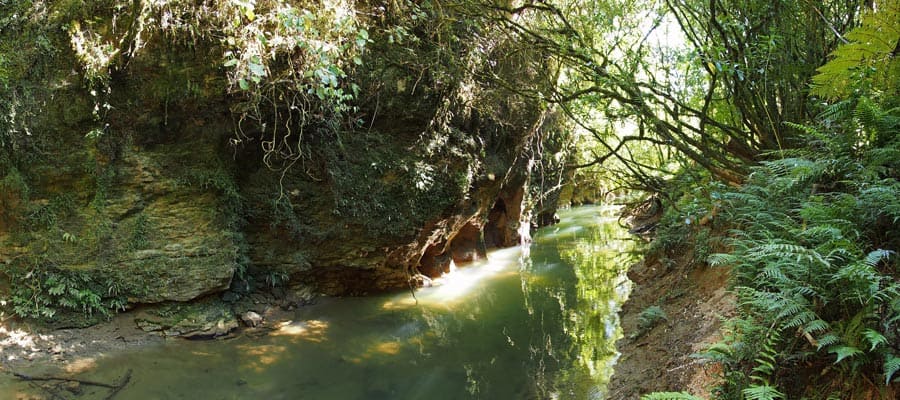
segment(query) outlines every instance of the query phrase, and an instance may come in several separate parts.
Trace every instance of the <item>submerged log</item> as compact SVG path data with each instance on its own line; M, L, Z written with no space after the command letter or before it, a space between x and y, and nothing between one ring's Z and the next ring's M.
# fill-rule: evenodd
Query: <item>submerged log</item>
M64 382L77 383L81 385L93 386L107 388L112 390L105 398L105 400L112 400L130 381L132 373L130 368L118 384L112 384L101 382L72 378L53 376L32 376L16 372L12 372L12 375L24 381L33 382ZM58 396L54 392L53 395Z

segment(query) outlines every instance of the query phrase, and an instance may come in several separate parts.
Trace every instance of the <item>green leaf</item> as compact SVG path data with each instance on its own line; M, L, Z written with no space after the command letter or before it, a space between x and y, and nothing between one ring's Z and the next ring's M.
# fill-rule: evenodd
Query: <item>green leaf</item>
M872 329L866 329L863 333L863 335L870 344L871 346L869 350L870 352L876 349L880 345L887 345L887 338L879 332Z
M249 83L246 81L247 80L242 78L238 80L239 87L243 90L249 90Z
M648 394L641 397L641 400L702 400L702 398L697 397L684 392L654 392Z
M885 377L885 385L889 385L893 376L900 368L900 357L896 357L892 354L888 354L885 358L885 361L883 366Z
M828 350L829 353L836 354L837 356L835 363L836 364L840 362L844 359L849 357L853 357L864 353L860 349L850 346L836 346Z
M774 387L765 384L763 385L754 385L741 391L748 400L769 400L782 399L784 398L784 394L780 392Z
M252 62L249 65L249 69L252 74L258 77L266 76L266 72L265 67L261 64L260 64Z

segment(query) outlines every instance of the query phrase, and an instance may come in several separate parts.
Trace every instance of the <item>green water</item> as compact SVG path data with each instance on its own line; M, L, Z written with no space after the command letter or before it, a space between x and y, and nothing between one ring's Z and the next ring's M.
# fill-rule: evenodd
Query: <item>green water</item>
M93 367L76 377L96 381L114 382L128 369L134 370L130 384L114 398L118 399L602 399L617 356L614 343L621 335L616 314L630 288L624 273L630 261L631 242L617 225L612 210L599 207L582 207L562 212L560 224L537 231L530 246L493 251L485 261L462 267L450 274L440 286L417 291L418 305L408 293L362 298L327 299L314 306L302 308L272 336L203 342L176 341L135 352L98 357ZM104 398L109 391L86 388L79 398Z

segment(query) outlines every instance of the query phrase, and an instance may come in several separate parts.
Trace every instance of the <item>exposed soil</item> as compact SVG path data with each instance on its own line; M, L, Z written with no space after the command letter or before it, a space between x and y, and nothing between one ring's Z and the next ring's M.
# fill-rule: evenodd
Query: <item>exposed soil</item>
M64 369L68 365L81 359L110 351L142 347L164 342L164 338L158 334L138 329L134 321L134 312L118 314L108 322L85 328L55 330L16 322L7 322L0 326L0 350L2 357L0 364L0 373L25 371L34 365L52 363L60 366Z
M642 395L656 391L684 391L707 398L710 387L715 386L718 374L718 366L691 356L720 339L719 329L723 317L731 317L735 313L734 297L727 291L728 269L699 266L692 262L693 255L689 252L673 260L665 261L649 258L632 266L628 274L635 286L620 314L625 337L616 344L621 355L609 386L610 399L637 399ZM649 328L641 329L640 316L642 311L654 305L659 306L665 312L666 318Z

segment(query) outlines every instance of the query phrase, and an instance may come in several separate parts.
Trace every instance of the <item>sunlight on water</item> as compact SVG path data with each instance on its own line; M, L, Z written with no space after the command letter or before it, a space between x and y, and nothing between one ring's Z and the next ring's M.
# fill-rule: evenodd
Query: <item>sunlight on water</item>
M299 322L287 321L281 322L276 325L276 329L269 335L276 336L292 336L313 342L320 342L324 340L325 333L329 323L317 320L308 320Z
M422 288L416 291L416 298L411 300L409 293L395 296L386 302L384 308L396 308L396 305L415 306L418 298L418 306L451 308L464 304L468 295L475 289L489 285L493 280L500 279L518 274L518 268L522 252L520 247L490 251L485 260L479 260L461 267L452 266L450 273L434 280L432 287Z

